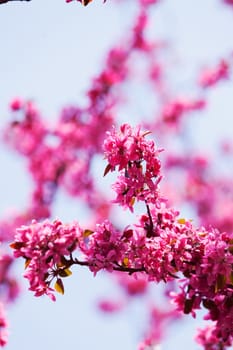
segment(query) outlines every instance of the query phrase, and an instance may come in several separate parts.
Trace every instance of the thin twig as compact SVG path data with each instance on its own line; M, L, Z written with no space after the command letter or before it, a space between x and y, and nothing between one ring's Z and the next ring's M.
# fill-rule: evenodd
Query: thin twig
M134 268L122 266L117 264L117 266L113 266L113 270L116 271L126 272L130 274L132 274L136 272L145 272L145 268L143 267L138 268ZM70 267L71 266L77 264L75 265L88 266L86 267L91 266L89 262L85 261L81 261L77 259L71 259L73 260L69 262Z
M32 1L30 0L0 0L0 4L4 4L12 1Z

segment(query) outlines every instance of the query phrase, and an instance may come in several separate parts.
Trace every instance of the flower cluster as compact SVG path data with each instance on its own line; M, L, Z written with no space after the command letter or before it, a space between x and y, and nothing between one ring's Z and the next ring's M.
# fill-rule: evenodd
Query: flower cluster
M13 257L7 254L5 254L0 256L0 285L5 288L4 289L4 295L2 295L2 290L1 293L1 300L6 300L7 302L11 302L15 300L18 295L19 291L19 289L17 281L12 277L11 272L10 270L14 260Z
M81 247L82 253L86 254L86 260L88 261L88 265L91 271L92 271L96 274L100 270L104 269L108 271L112 272L115 267L121 264L124 258L124 253L127 248L124 242L121 238L121 232L115 229L109 222L106 221L101 224L98 224L94 232L88 232L88 238ZM85 237L85 230L84 235Z
M179 313L195 315L199 308L207 309L206 319L212 321L212 326L200 331L197 340L206 350L222 350L231 345L233 333L232 278L233 254L232 179L209 176L210 162L204 155L196 156L191 150L192 146L186 132L187 116L193 112L201 113L207 105L209 90L219 82L229 81L231 66L230 58L224 58L213 68L206 68L195 82L195 86L202 95L191 98L176 90L175 97L166 83L170 74L164 53L168 47L164 41L152 41L148 27L152 5L157 4L159 0L139 0L133 2L140 8L128 36L124 36L120 44L110 50L102 71L96 75L86 93L87 103L86 107L67 106L61 111L57 124L51 126L44 122L33 103L16 98L9 104L14 118L4 132L5 142L25 157L34 185L29 204L25 211L0 222L0 239L6 242L11 240L16 227L20 227L11 246L14 250L14 255L25 259L25 277L29 280L30 288L37 296L47 294L54 301L54 290L64 294L63 278L69 276L73 265L86 266L95 274L102 270L115 273L128 298L146 293L149 289L148 282L178 282L181 290L170 294ZM158 104L150 116L158 118L145 119L141 127L133 128L127 123L117 128L117 109L122 103L122 87L137 75L139 70L148 85L153 85L153 99ZM133 224L123 228L119 219L112 216L112 205L95 185L96 180L92 173L95 156L102 156L103 151L107 162L104 175L117 170L117 179L112 186L116 194L115 202L133 212L135 202L141 202L138 207L141 211ZM51 216L55 195L61 187L68 195L78 198L91 211L87 229L81 229L78 223L67 225L57 220L52 223L42 220ZM161 311L151 307L151 325L139 349L146 349L156 346L161 340L165 323L176 317L177 311ZM17 285L8 273L13 259L7 255L2 255L0 261L0 283L3 300L11 300L17 295ZM171 199L173 193L178 204L191 205L202 227L198 229L188 220L181 218L178 211L173 209L164 197ZM153 140L147 140L145 129L153 130L162 144L172 148L163 154L167 187L163 187L165 195L161 194L161 167L159 157L161 150L157 148ZM5 331L7 324L0 308L0 346L6 343ZM106 301L99 306L108 312L120 309L123 304ZM139 68L133 64L136 56L144 63ZM174 145L178 144L182 151L175 155ZM76 0L85 6L92 0ZM173 186L169 183L168 178L173 178ZM228 4L232 4L232 0L222 0Z
M2 303L0 305L0 346L2 347L6 345L7 343L8 338L8 334L7 330L8 324L6 320L4 309Z
M174 303L179 311L185 314L191 313L194 317L197 309L203 307L208 310L207 318L215 322L214 334L220 342L230 343L233 332L231 312L233 307L231 304L233 280L232 274L233 254L233 233L223 233L215 229L195 228L191 222L179 217L179 212L169 207L167 200L161 196L158 186L158 181L161 177L160 172L159 150L155 149L154 141L144 139L148 132L143 132L140 127L132 128L127 124L123 124L118 132L114 127L107 135L104 145L105 157L108 163L105 172L118 171L120 175L113 187L117 189L128 180L128 187L121 191L121 199L119 195L115 201L123 205L127 205L132 211L133 203L132 199L144 201L146 212L139 216L137 223L122 230L115 228L113 224L106 220L96 225L94 229L81 229L78 224L65 225L59 221L32 222L30 226L24 226L19 229L11 246L14 250L14 257L24 257L26 270L25 277L29 280L30 290L34 291L36 296L47 294L54 300L53 288L51 282L56 279L54 287L57 291L64 293L62 278L71 275L70 267L74 265L88 266L94 274L101 270L105 270L109 272L118 271L130 274L139 273L149 281L160 282L167 282L179 279L181 292L172 295ZM146 291L145 279L143 283L135 286L135 292L127 291L136 295L138 290ZM152 330L148 339L157 338L156 334ZM82 260L73 257L73 253L82 256ZM201 167L205 167L204 162L199 162ZM174 158L169 164L174 164Z
M158 349L159 350L159 345L164 335L164 333L169 323L178 319L179 319L180 315L177 311L173 309L169 310L163 310L159 308L156 306L152 306L150 312L150 317L149 328L147 331L144 341L139 344L138 350Z
M131 273L142 271L150 281L168 281L182 277L181 281L182 285L181 292L173 296L177 309L186 314L191 313L195 316L195 310L202 306L208 310L208 319L215 321L215 336L221 341L229 342L233 334L232 319L232 268L233 260L232 249L233 235L222 234L215 230L211 231L205 231L195 230L191 223L178 218L178 214L165 206L150 211L153 219L157 216L156 235L148 237L145 228L139 225L131 230L126 228L123 232L118 231L108 222L97 225L95 231L81 230L77 224L65 225L58 221L51 224L47 221L43 223L34 222L29 226L18 229L15 240L11 246L15 250L14 255L26 259L26 270L25 277L30 281L30 288L38 296L46 293L54 300L53 290L50 283L56 278L55 289L64 293L64 288L61 278L70 275L70 267L75 264L88 266L90 270L95 273L103 269L111 272L113 270ZM82 254L84 260L73 259L72 254L78 248ZM145 218L141 218L141 222L145 222Z
M46 294L54 300L53 290L50 285L54 278L56 279L55 288L63 291L63 286L61 278L70 275L69 264L65 258L69 258L77 246L80 234L80 230L76 224L64 225L59 221L54 221L52 224L47 221L40 223L33 221L30 226L24 226L18 229L15 238L15 242L10 245L14 250L14 257L24 257L26 270L25 277L29 280L30 286L30 290L34 291L36 296Z
M186 113L191 112L198 111L204 109L205 105L206 104L204 99L177 98L174 100L169 102L164 106L162 111L161 114L162 121L168 124L172 125L172 124L177 127L180 123L180 120Z
M199 81L200 85L204 88L207 88L215 85L221 80L229 79L230 73L230 65L226 60L222 59L215 68L207 68L204 70L203 71L199 79Z
M26 156L30 156L37 148L42 141L45 136L47 131L45 126L40 117L39 113L34 105L31 101L25 102L19 98L15 98L10 102L10 107L15 116L14 120L13 120L5 130L4 135L5 142L7 143L17 150L17 151Z
M51 224L47 221L43 223L33 223L29 226L18 229L15 240L11 247L15 250L14 256L26 258L26 270L25 277L29 279L31 289L38 296L46 293L54 299L53 290L50 285L53 279L56 278L55 290L65 292L61 278L70 275L69 268L75 264L88 266L90 270L95 273L102 269L109 271L115 270L130 273L143 272L150 281L167 281L176 279L183 276L181 292L173 296L177 309L186 314L191 313L195 316L195 310L202 306L208 310L208 318L216 322L214 335L221 341L230 342L233 333L232 322L232 268L233 260L232 249L233 235L222 234L215 230L211 231L205 231L195 230L191 223L178 218L178 213L165 206L151 210L151 218L157 217L156 235L148 237L145 227L137 225L134 229L126 229L122 232L115 229L108 221L96 226L96 231L81 230L77 224L71 225L63 225L59 220ZM72 254L78 248L85 259L81 261L72 258ZM143 216L141 223L146 221Z
M231 339L221 340L221 342L216 334L216 331L215 326L211 325L209 325L202 329L198 329L198 333L196 337L196 342L202 346L205 350L213 350L224 349L227 347L231 346L232 342L232 340Z
M135 200L143 201L149 203L155 199L158 189L158 184L161 179L160 170L160 162L158 155L161 150L159 149L155 149L155 145L152 140L148 141L144 137L149 133L141 131L140 127L136 127L134 131L128 124L121 125L120 132L117 132L114 127L104 142L104 151L108 164L105 170L105 175L110 171L117 169L121 172L116 182L113 187L117 195L115 202L123 206L127 207L132 211Z

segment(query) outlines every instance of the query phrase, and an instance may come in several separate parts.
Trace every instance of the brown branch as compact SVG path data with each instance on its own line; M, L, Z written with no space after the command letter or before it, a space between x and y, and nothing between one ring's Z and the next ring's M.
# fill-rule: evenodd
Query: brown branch
M130 274L128 275L130 275L136 272L144 272L146 271L144 267L138 268L133 268L121 266L117 267L113 267L113 270L116 271L126 272Z
M126 273L132 274L136 272L145 272L145 268L143 267L138 268L134 268L122 266L117 264L117 266L114 266L113 269L115 271L128 272ZM75 258L74 260L72 257L72 260L67 261L68 263L66 267L70 267L70 266L75 265L88 266L86 267L92 266L89 262L85 261L79 261L79 260Z
M30 0L0 0L0 4L2 4L13 1L32 1Z

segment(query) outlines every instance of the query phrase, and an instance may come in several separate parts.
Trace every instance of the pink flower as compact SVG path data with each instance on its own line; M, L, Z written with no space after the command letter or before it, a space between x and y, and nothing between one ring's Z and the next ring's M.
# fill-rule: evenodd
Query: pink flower
M208 325L203 329L199 329L196 338L197 343L201 345L205 350L213 350L224 349L232 345L232 339L223 340L218 338L216 331L215 325Z
M2 347L6 345L8 340L8 333L7 329L8 325L5 315L4 308L3 309L3 305L1 302L0 307L0 346Z
M111 300L105 300L107 299L100 301L98 304L99 309L104 312L107 313L111 313L119 311L122 307L123 306L122 303L113 301Z
M207 87L213 86L221 80L225 80L229 78L230 71L230 67L228 62L227 61L222 59L215 68L206 68L202 73L199 79L199 81L200 85L204 88L209 88Z
M122 274L122 273L116 276L120 284L124 289L128 295L133 296L141 295L145 293L146 293L148 286L148 280L146 275L141 273L135 273L131 276L132 275Z
M24 226L18 229L15 237L15 241L10 245L14 250L14 257L23 257L25 260L25 269L26 267L25 277L29 280L30 286L30 290L34 291L36 296L46 294L54 299L52 292L53 290L50 285L54 278L69 276L68 267L69 269L69 264L65 257L69 258L72 253L77 247L81 232L77 224L64 225L59 221L57 220L52 223L46 221L39 223L34 221L28 226Z
M21 118L13 120L4 132L4 138L5 142L9 144L19 152L26 156L31 155L37 148L41 143L46 133L46 129L39 116L39 114L34 105L31 101L26 102L22 102L19 98L11 102L10 108L15 112L22 114Z
M12 111L16 111L20 110L23 106L24 105L24 101L20 98L16 98L12 100L10 104L10 108Z
M158 155L161 150L156 150L154 142L151 140L147 141L145 138L147 132L143 133L139 127L133 129L127 124L123 124L118 133L114 127L111 133L108 132L104 144L104 150L108 163L108 164L105 170L105 176L109 171L113 171L117 166L120 174L116 182L113 187L117 194L116 198L114 201L125 207L128 207L132 212L135 199L136 200L149 202L153 202L157 196L158 183L161 179L160 172L160 160L158 159Z
M121 240L122 233L114 228L107 220L101 224L97 225L95 230L88 238L86 245L81 247L82 251L86 256L90 270L96 274L100 269L105 269L111 272L117 264L121 264L124 258L124 254L126 249L126 244Z
M173 99L175 100L169 102L164 106L161 114L162 120L166 123L175 124L173 125L178 126L181 120L181 119L185 113L194 111L201 110L205 107L206 103L204 99L200 99L180 98Z
M10 269L14 260L12 256L8 255L5 254L0 257L0 281L1 289L4 293L2 296L2 300L4 300L8 302L11 302L15 300L19 293L19 288L18 284L15 279L15 278L12 277Z

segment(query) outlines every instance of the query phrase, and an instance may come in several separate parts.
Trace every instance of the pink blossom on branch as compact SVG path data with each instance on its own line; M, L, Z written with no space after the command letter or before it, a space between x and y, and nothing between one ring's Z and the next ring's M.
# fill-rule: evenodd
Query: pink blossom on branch
M208 310L208 318L216 322L216 333L219 340L230 341L233 331L231 318L232 278L231 266L233 262L232 249L232 235L221 234L216 231L208 232L197 230L188 222L183 219L177 219L177 213L170 211L164 208L164 219L161 218L157 228L157 236L147 238L145 228L135 228L130 234L126 231L120 232L107 222L97 226L95 231L81 230L77 224L65 225L60 222L49 223L48 221L41 223L34 222L29 226L18 229L13 246L15 257L24 257L26 270L25 277L30 281L30 289L34 291L36 296L47 294L54 300L53 289L50 283L55 279L55 290L65 293L62 278L71 275L70 267L74 265L88 266L94 273L102 269L110 272L114 270L131 274L140 271L144 273L150 281L168 281L182 277L182 292L173 297L178 309L185 314L191 313L195 316L195 310L202 306ZM75 252L82 256L82 260L72 257Z
M207 88L215 85L220 81L229 79L230 75L230 65L227 61L222 59L215 68L207 68L203 70L199 78L199 82L200 84L203 88Z
M66 257L69 258L72 253L76 248L81 232L76 224L62 225L60 221L38 223L34 221L29 227L24 226L17 230L16 239L15 243L11 244L11 247L15 249L14 257L24 257L26 270L25 276L29 281L31 290L34 291L36 296L46 294L53 300L55 300L54 295L52 293L53 289L50 286L54 279L56 280L55 287L62 289L62 284L61 277L69 276L71 272L66 264Z
M149 326L143 341L139 344L138 349L139 350L160 349L159 344L161 344L163 338L169 323L176 321L180 318L180 313L176 311L178 310L172 309L165 309L165 310L151 304L150 309L150 322L148 322Z
M3 304L1 302L0 305L0 346L2 347L6 345L8 340L8 332L7 330L8 324L6 320Z
M144 201L146 212L141 215L138 222L133 225L122 230L117 229L107 220L96 225L93 230L83 229L76 223L67 225L57 221L52 222L46 221L41 223L33 221L31 225L19 228L11 246L14 250L15 257L24 257L26 270L25 276L29 281L31 290L35 292L36 297L46 293L54 300L54 288L64 294L63 278L71 274L70 268L74 265L86 266L95 274L102 269L110 272L117 271L133 274L139 272L144 274L149 282L166 282L180 279L180 292L171 295L178 310L185 314L191 313L194 317L197 310L203 307L209 311L205 317L215 322L215 331L219 344L223 341L227 344L231 341L233 333L232 308L233 286L232 270L233 258L232 251L233 233L223 233L213 229L195 228L190 221L180 218L178 212L168 206L166 200L160 196L159 188L152 189L150 201L138 187L134 197ZM115 128L107 136L104 146L105 154L108 164L106 172L117 170L124 173L126 178L131 176L131 166L140 169L141 163L149 159L156 160L156 166L147 174L145 165L145 171L140 170L135 178L143 176L142 187L148 176L150 180L157 177L160 171L159 163L157 157L159 152L154 149L154 143L145 139L146 134L138 127L134 129L127 125L123 125L118 133ZM51 285L55 279L55 286Z
M120 174L116 182L113 187L117 194L117 198L113 201L127 207L132 211L135 200L143 201L148 203L155 200L159 181L161 180L160 169L160 162L158 155L161 151L161 149L155 149L155 143L151 140L147 141L145 137L149 132L142 132L139 126L134 130L127 124L123 124L118 133L113 127L112 132L109 132L103 146L105 156L108 162L105 171L105 175L110 171L119 170Z
M111 206L103 195L96 190L90 171L93 157L102 153L102 146L105 132L117 123L116 108L120 100L118 87L129 81L131 65L135 54L143 56L149 67L151 81L158 91L161 111L158 122L152 119L151 124L161 140L180 136L178 131L183 130L183 116L192 111L201 111L206 105L203 96L192 99L174 97L167 91L165 100L160 88L167 90L164 83L165 64L160 64L158 57L158 46L146 38L149 16L145 10L159 1L151 0L139 0L141 8L128 38L109 52L103 71L96 76L87 92L88 102L87 108L65 107L57 124L52 128L42 121L38 112L32 104L16 99L12 101L11 108L20 118L15 117L6 133L6 141L27 158L28 166L34 182L30 203L24 212L1 225L1 232L9 232L2 236L5 241L10 240L16 226L26 225L17 230L17 237L12 245L17 255L25 259L25 277L29 280L30 288L37 295L47 294L54 300L54 289L64 294L63 278L70 276L72 265L87 266L95 275L99 270L116 271L132 279L122 286L130 296L143 294L148 288L148 282L165 282L177 280L180 284L180 292L173 294L174 303L181 313L194 315L201 306L208 310L207 318L214 322L211 333L203 331L201 344L210 350L222 349L230 345L232 334L232 292L232 277L230 271L232 264L232 228L230 183L226 188L227 181L223 181L224 190L219 191L219 182L207 178L204 174L209 165L194 159L184 144L184 156L170 161L182 170L187 181L183 183L182 203L193 203L202 224L207 227L211 224L220 229L198 229L188 220L179 218L179 212L170 207L160 192L162 172L159 157L160 151L140 128L133 129L129 124L124 124L119 131L112 129L108 134L104 146L105 157L108 162L104 173L118 171L118 176L113 188L116 193L114 202L133 211L138 201L143 209L133 225L124 228L108 220ZM68 194L82 199L91 211L92 219L87 229L81 229L78 224L65 224L58 222L40 221L51 215L51 207L59 187L65 189ZM214 86L218 81L227 80L229 70L219 66L207 75L207 86ZM144 344L150 346L158 341L155 327L159 317L155 317ZM107 302L104 307L109 310L115 306ZM85 6L91 1L77 0ZM170 124L178 132L171 134ZM139 274L142 278L138 280L131 278ZM230 194L226 201L226 190ZM2 265L7 270L7 263Z

